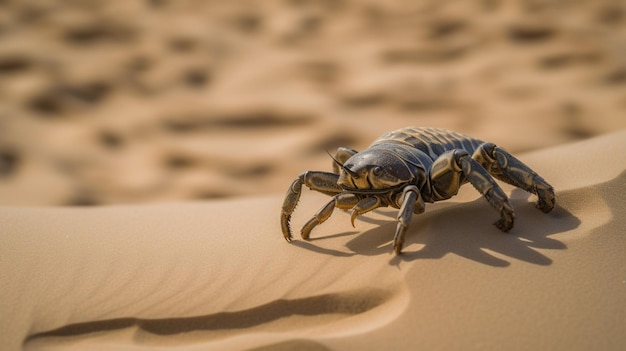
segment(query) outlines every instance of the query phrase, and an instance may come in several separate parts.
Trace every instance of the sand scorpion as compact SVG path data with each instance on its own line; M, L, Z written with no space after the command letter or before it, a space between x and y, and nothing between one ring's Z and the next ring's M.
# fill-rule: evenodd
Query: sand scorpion
M361 152L345 147L339 147L333 159L333 172L315 171L305 171L294 180L288 190L282 207L281 218L282 233L288 242L292 240L290 218L299 200L303 186L333 197L302 227L301 236L307 241L312 230L330 217L335 207L351 211L351 224L359 216L380 207L390 206L399 209L393 245L394 253L400 254L403 247L405 235L413 214L419 214L425 212L425 202L434 202L448 199L457 194L461 185L470 182L501 216L493 225L507 233L514 225L515 214L507 196L494 179L499 179L538 196L537 208L546 213L553 209L556 201L553 187L526 165L503 149L490 142L486 142L451 131L435 128L407 127L384 134L374 141L368 148Z

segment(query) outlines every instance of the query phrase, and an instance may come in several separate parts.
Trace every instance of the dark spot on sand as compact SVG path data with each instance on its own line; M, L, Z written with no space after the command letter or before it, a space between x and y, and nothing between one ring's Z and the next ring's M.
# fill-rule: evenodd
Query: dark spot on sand
M448 20L443 20L436 22L431 26L430 31L430 37L434 39L443 39L451 36L460 32L466 28L467 24L463 21L459 20L454 20L450 19Z
M87 82L82 84L68 85L64 87L64 93L69 96L82 102L91 104L99 102L108 95L111 90L111 87L109 83L102 81L93 81L91 82Z
M545 26L522 25L518 24L510 27L508 31L508 36L510 40L519 43L533 43L542 42L552 38L556 35L555 30L549 27Z
M205 86L210 79L210 74L205 71L201 69L190 69L183 74L183 79L187 86L194 88L199 88Z
M623 2L620 6L617 2L614 4L608 5L600 10L597 15L597 18L600 23L611 25L617 25L623 22L624 18L626 18L626 9L623 5Z
M144 72L146 71L153 66L153 61L150 57L141 55L140 56L136 56L131 59L127 64L127 68L132 72Z
M95 206L101 204L96 198L90 191L84 190L79 190L76 195L67 201L65 205L68 206Z
M193 158L183 155L176 154L178 155L170 155L165 158L165 165L168 169L177 170L186 169L194 165L197 162Z
M232 196L233 194L215 190L205 190L201 191L198 191L194 196L194 198L199 199L217 199L226 198Z
M60 92L58 88L51 88L36 95L30 99L27 103L28 108L36 112L39 112L42 116L51 117L58 114L62 113L64 109L64 105Z
M135 32L129 27L115 25L111 23L95 22L81 24L72 26L66 29L63 35L63 39L68 43L75 45L84 45L105 42L118 42L123 43L132 40L135 36Z
M9 55L7 56L0 57L0 74L8 74L19 73L28 70L33 65L30 59L26 57L18 55Z
M122 147L124 143L124 140L122 136L115 132L107 130L100 132L98 136L98 140L100 144L108 149L118 149Z
M16 150L10 149L0 150L0 178L2 178L10 176L16 172L20 162L20 156Z
M567 137L574 140L586 139L595 135L591 130L582 123L584 115L584 109L580 104L574 101L570 101L562 104L561 108L563 117L565 121L564 123L563 132Z
M247 166L235 168L225 172L230 176L236 178L256 178L268 175L272 172L274 168L268 164L259 164L255 165Z
M458 45L442 45L442 46L418 48L390 49L381 54L382 61L388 64L406 64L443 63L462 58L469 50L469 47Z
M178 37L169 39L168 46L172 51L180 53L187 53L193 51L197 47L197 43L194 38L184 37Z
M606 75L605 80L607 83L613 85L622 84L626 83L626 66L622 67L620 67L611 71Z
M241 32L247 34L253 34L258 32L262 29L263 23L263 19L260 15L252 13L243 13L233 19L232 22L234 27Z

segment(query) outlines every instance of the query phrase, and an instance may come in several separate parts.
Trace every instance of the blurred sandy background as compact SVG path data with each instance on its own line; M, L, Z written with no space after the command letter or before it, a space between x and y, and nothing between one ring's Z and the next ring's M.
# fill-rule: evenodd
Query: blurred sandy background
M0 205L97 205L213 198L283 192L291 180L305 169L331 169L326 151L342 145L363 149L382 132L409 125L445 127L498 143L514 153L570 142L626 127L626 4L623 0L551 1L414 1L288 0L266 1L107 1L1 0L0 5Z

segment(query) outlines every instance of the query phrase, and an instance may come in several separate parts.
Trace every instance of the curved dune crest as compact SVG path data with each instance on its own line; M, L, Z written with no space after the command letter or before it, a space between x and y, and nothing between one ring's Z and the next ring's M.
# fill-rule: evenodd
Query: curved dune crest
M626 182L626 155L626 131L594 139L519 156L557 188L558 208L546 216L533 207L534 197L506 186L518 217L511 234L502 234L491 224L497 215L467 186L456 199L427 206L426 213L414 217L401 258L390 254L396 212L386 208L364 217L352 228L347 214L338 211L314 232L310 243L297 238L292 245L283 242L278 217L282 196L154 205L89 208L0 208L0 268L0 315L5 316L0 322L0 341L8 349L48 350L125 348L130 350L153 346L175 349L288 349L296 347L314 350L448 348L479 349L617 349L626 342L622 327L626 326L624 278L625 213ZM292 222L296 229L324 203L324 196L306 190Z

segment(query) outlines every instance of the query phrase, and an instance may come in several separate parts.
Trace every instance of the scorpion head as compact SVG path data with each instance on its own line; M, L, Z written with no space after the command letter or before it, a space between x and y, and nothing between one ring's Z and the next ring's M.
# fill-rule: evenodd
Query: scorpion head
M379 193L387 193L395 189L399 189L413 180L414 177L409 165L397 154L389 150L381 149L372 149L370 148L352 156L343 164L338 163L342 170L338 182L339 185L346 190L356 193L370 194Z

